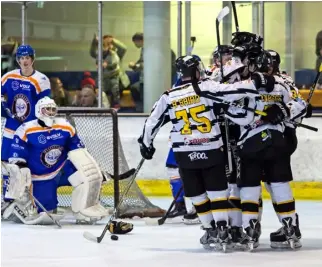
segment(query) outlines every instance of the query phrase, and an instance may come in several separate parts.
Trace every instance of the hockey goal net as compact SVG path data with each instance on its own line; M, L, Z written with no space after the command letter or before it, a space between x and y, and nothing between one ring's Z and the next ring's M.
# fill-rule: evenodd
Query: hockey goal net
M103 173L111 173L115 178L104 183L102 187L100 199L102 205L108 208L115 208L118 204L120 199L132 177L129 177L123 180L118 180L119 174L129 171L129 167L126 160L119 137L118 128L118 119L117 114L114 109L88 108L59 108L58 117L65 117L76 129L77 133L90 153L98 163ZM119 218L131 218L135 216L142 217L161 217L165 211L152 204L146 196L145 196L135 181L124 198L117 214ZM64 207L70 207L71 203L71 197L72 187L60 187L58 190L58 196L59 206ZM5 119L0 119L3 131ZM138 155L138 163L140 158ZM130 166L134 168L137 166Z

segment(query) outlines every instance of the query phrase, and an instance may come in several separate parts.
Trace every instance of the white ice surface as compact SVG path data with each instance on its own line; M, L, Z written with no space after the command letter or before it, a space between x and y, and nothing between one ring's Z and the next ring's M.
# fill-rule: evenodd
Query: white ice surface
M220 267L249 267L253 266L260 267L322 267L322 202L297 202L296 206L300 217L303 248L297 251L273 251L269 246L269 233L275 230L280 226L269 202L264 202L264 211L262 223L263 229L260 246L254 253L244 252L235 252L224 254L217 252L207 252L199 245L199 238L203 233L199 225L187 226L181 223L168 223L162 226L148 226L141 220L132 220L135 226L132 233L119 237L119 241L112 241L108 232L100 245L84 239L82 235L85 230L91 232L96 235L100 235L104 227L104 222L94 226L87 226L71 225L71 220L63 220L63 229L57 229L53 226L26 226L2 221L1 232L1 267L115 267L133 267L137 266L144 267L182 267L209 267L213 266ZM152 199L153 203L165 208L169 205L171 199L162 199Z

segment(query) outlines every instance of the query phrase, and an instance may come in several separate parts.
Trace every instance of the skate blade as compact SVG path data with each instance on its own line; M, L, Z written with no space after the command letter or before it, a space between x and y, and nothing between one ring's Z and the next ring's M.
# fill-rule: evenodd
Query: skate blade
M183 218L182 220L185 225L192 225L201 224L201 221L198 219L188 220L190 219L185 219Z
M248 246L248 248L249 252L253 252L259 245L259 243L257 242L251 241L247 244Z

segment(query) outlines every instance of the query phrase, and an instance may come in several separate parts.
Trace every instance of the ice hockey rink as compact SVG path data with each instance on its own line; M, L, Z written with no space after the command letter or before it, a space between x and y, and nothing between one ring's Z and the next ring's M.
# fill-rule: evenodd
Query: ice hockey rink
M90 267L132 267L136 266L145 267L163 267L167 266L184 267L206 266L241 267L257 266L262 267L304 267L308 266L322 267L322 202L298 201L296 205L297 210L300 215L300 223L302 234L303 249L295 251L288 250L274 251L270 248L268 237L270 232L275 230L280 226L270 202L265 201L262 223L262 233L260 247L254 252L233 252L225 254L218 252L207 252L199 245L199 239L203 232L198 225L189 226L182 224L180 220L169 222L161 226L147 226L142 219L132 220L135 229L130 233L119 237L119 241L112 241L108 232L101 244L94 243L83 238L82 234L85 230L99 236L104 227L104 221L98 225L90 226L73 225L71 217L62 221L63 229L58 229L53 226L29 226L19 225L7 222L2 222L1 231L1 247L2 259L1 266L6 267ZM164 208L168 207L171 200L167 198L151 198L152 202Z

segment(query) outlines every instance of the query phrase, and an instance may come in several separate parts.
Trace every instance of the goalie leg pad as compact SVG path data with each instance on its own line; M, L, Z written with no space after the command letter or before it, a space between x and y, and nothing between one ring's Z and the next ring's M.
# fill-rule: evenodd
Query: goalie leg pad
M5 198L10 199L20 199L23 195L26 187L30 186L31 182L31 176L30 171L28 168L24 168L20 169L17 165L13 164L6 164L6 168L8 173L9 173L9 178L6 182L6 187Z
M69 159L73 164L77 170L76 172L69 176L68 180L73 187L72 198L72 208L73 212L81 214L86 217L94 217L100 219L108 215L108 211L99 204L99 196L102 184L103 178L99 167L94 158L90 155L86 149L82 148L68 152Z

